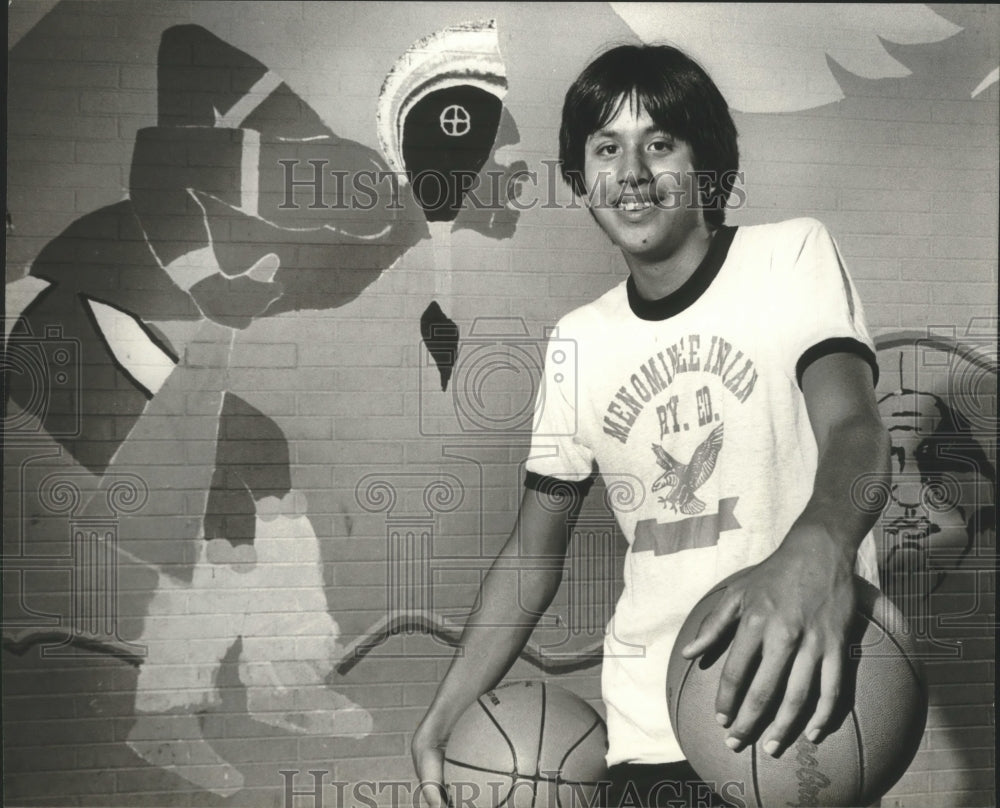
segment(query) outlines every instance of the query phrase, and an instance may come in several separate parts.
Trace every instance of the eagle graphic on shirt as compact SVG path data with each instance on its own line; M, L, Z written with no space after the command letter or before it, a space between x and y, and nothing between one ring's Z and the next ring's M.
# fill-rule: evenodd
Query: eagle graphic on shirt
M667 451L657 444L651 444L658 465L665 470L654 482L652 486L654 492L667 488L666 494L657 498L664 507L670 507L672 511L688 515L700 514L706 508L705 503L695 495L695 491L706 482L714 470L723 442L723 424L719 424L695 450L689 463L685 465L677 460Z

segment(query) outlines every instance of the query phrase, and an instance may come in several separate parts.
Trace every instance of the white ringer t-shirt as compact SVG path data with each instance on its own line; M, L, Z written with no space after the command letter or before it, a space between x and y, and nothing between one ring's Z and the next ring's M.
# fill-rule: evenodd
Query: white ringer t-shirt
M608 498L629 546L624 563L624 589L606 633L602 679L609 735L608 762L664 763L684 758L669 725L665 685L668 658L679 628L693 605L718 581L767 557L780 543L811 495L818 456L800 386L801 374L812 360L833 352L856 352L878 370L860 302L835 244L821 222L797 219L774 224L720 228L699 268L679 290L658 302L641 299L630 279L561 319L548 345L545 374L527 466L529 487L545 488L553 479L587 484L597 466L609 491ZM859 554L859 573L877 583L874 539L868 535Z

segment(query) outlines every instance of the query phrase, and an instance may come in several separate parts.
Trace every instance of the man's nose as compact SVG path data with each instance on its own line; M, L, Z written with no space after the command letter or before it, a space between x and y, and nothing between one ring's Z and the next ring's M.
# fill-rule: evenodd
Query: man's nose
M625 158L622 162L619 180L620 184L637 186L641 184L648 184L653 176L644 153L640 148L625 150Z

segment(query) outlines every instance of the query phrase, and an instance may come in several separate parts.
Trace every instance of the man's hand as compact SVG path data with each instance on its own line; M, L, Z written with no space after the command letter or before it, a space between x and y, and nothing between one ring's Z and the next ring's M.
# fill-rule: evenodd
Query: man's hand
M477 601L467 621L458 652L411 741L411 751L423 798L431 808L444 808L448 803L443 776L444 750L452 728L462 714L478 697L498 684L521 652L540 616L547 609L559 587L568 546L568 538L579 500L561 487L547 494L525 488L515 527L482 583Z
M716 702L717 721L729 728L728 746L737 751L763 735L765 752L774 756L796 739L790 733L802 724L817 675L819 679L819 700L805 727L806 737L816 742L833 716L841 690L846 637L857 602L853 579L853 554L820 527L795 526L779 549L762 563L745 571L730 584L722 600L704 622L697 637L681 652L687 658L694 658L722 640L738 624L721 675ZM767 715L776 715L769 728L762 725Z
M852 488L861 475L874 479L888 475L889 440L878 413L869 365L857 353L832 353L815 360L803 371L802 389L819 456L811 499L776 551L763 562L735 577L716 609L706 619L694 641L681 651L684 657L695 658L737 628L724 665L716 703L717 719L730 730L727 744L736 751L762 737L765 752L774 755L790 744L805 717L805 736L814 743L829 726L841 691L847 633L857 605L853 573L859 545L878 515L854 500ZM806 716L817 675L819 679L819 699L811 716ZM769 728L763 725L767 716L775 717Z
M434 717L429 713L416 729L411 742L411 752L419 783L420 792L426 804L432 808L445 808L448 804L447 793L443 775L443 762L447 736L440 730Z

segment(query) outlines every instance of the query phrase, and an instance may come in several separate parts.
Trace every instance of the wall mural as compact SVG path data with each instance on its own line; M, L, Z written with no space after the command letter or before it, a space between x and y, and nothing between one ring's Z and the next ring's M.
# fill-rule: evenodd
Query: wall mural
M114 555L143 570L148 587L141 630L127 640L112 628L56 624L25 605L25 622L5 620L3 644L7 651L74 646L125 659L137 668L134 716L126 743L140 758L216 795L229 796L244 787L243 774L207 737L201 711L223 700L222 666L234 662L251 720L294 735L363 738L374 728L369 708L337 692L330 679L373 664L376 648L402 635L418 633L454 645L461 630L452 610L434 601L392 609L348 644L343 641L335 600L324 581L318 531L306 493L294 487L289 442L275 418L231 391L230 364L240 331L277 315L348 307L420 242L432 241L436 293L413 326L446 394L464 343L450 309L451 244L463 229L497 241L513 236L520 212L507 204L527 163L499 164L496 151L519 140L517 125L504 103L509 84L495 20L461 21L418 39L397 59L372 103L381 153L339 135L267 65L196 24L164 30L158 54L156 125L138 130L124 200L82 216L41 250L26 276L7 285L8 316L4 362L8 430L45 431L89 476L50 475L39 491L51 510L69 520L82 552ZM884 587L918 619L914 625L929 640L930 599L953 576L987 574L996 557L980 556L995 538L996 451L980 437L995 428L996 353L978 335L899 332L877 338L882 377L878 403L893 435L894 482L879 528ZM867 79L906 75L881 40L909 44L940 41L960 30L924 6L870 9L835 5L761 10L705 4L610 4L639 39L654 41L663 32L703 61L741 111L766 113L816 107L845 97L826 57ZM784 80L773 94L748 89L765 85L736 74L757 61L758 41L715 43L704 31L766 30L775 15L826 15L829 26L812 25L817 37L764 68ZM376 192L397 198L400 205L360 211L347 187L332 206L288 205L288 164L297 202L315 193L315 168L386 174ZM534 640L522 655L530 665L552 674L592 667L600 661L602 628L615 593L601 591L580 645L555 651ZM575 566L596 545L615 539L611 523L576 538L566 588L592 606L578 585L595 571ZM428 543L421 557L389 558L419 581L450 560ZM470 180L491 174L501 196L484 209L468 203ZM943 617L981 626L988 605L968 598ZM994 70L970 94L979 95L998 80ZM25 591L27 572L3 580Z
M971 324L965 341L933 334L891 333L878 338L883 376L878 406L892 438L893 481L880 522L882 556L880 566L883 587L898 603L908 603L912 625L925 639L933 640L928 608L934 595L951 575L972 576L969 597L949 615L936 610L933 619L954 625L983 618L987 604L979 601L982 591L974 578L990 570L995 560L996 492L996 447L989 447L988 436L995 432L997 353L988 333L988 323Z
M288 442L276 422L224 387L236 330L282 312L345 307L414 244L429 236L428 222L444 222L502 239L512 233L518 212L504 209L458 222L467 183L489 162L500 129L506 84L493 21L453 26L414 44L388 76L377 106L385 156L338 136L269 68L197 25L179 25L164 31L158 53L157 126L138 131L126 200L82 217L44 248L23 280L10 285L7 302L12 305L4 370L14 427L42 412L40 427L100 480L83 511L92 518L125 473L145 481L142 516L120 522L118 552L156 572L156 583L141 633L134 641L41 629L5 633L4 646L20 652L37 643L76 644L122 656L140 666L129 747L142 758L218 795L242 789L243 776L204 739L198 712L221 701L217 680L224 657L238 646L238 669L252 719L295 733L362 738L372 727L368 711L324 685L326 677L345 654L323 587L320 552L304 494L291 488ZM210 417L174 444L190 490L206 493L201 520L171 518L171 545L133 541L149 532L149 520L186 512L174 499L161 496L172 487L148 458L170 461L152 442L165 438L163 418L184 417L193 391L210 393ZM358 206L353 186L321 206L289 205L285 163L290 164L293 190L319 193L315 171L374 172L372 192L397 201L390 206ZM446 388L458 347L458 327L433 300L416 326ZM69 365L87 370L84 385L70 384L59 361L35 363L49 373L43 380L23 361L41 335L55 333L80 350ZM36 398L40 388L49 391L43 407Z
M682 3L666 5L648 3L611 3L612 8L643 42L667 41L689 53L708 70L733 108L746 112L771 113L810 109L845 98L842 86L830 68L828 59L859 77L875 79L908 76L911 71L888 52L884 43L913 44L936 42L955 35L962 28L946 20L925 5L849 4L830 3L819 6L777 6L755 7L749 4ZM795 42L781 41L780 46L769 48L765 60L760 57L760 32L787 30L793 26L797 32ZM753 64L768 77L768 81L747 80Z
M514 233L519 212L508 205L507 193L517 187L513 179L528 166L522 161L502 167L492 158L496 150L517 140L516 125L502 103L507 91L506 67L501 56L496 21L484 20L452 25L414 42L392 67L383 83L376 106L377 133L385 158L402 183L410 188L430 223L444 223L433 230L436 249L435 269L445 288L450 271L450 233L467 228L493 239L507 238ZM459 329L435 300L421 316L421 336L439 370L442 391L446 390L458 353ZM483 176L494 193L484 207L468 203L469 191L476 187L481 194Z
M454 221L462 207L469 185L487 161L494 146L503 110L502 102L507 90L506 69L501 57L495 20L454 25L415 42L398 60L385 79L377 104L378 136L388 163L412 189L430 221Z

